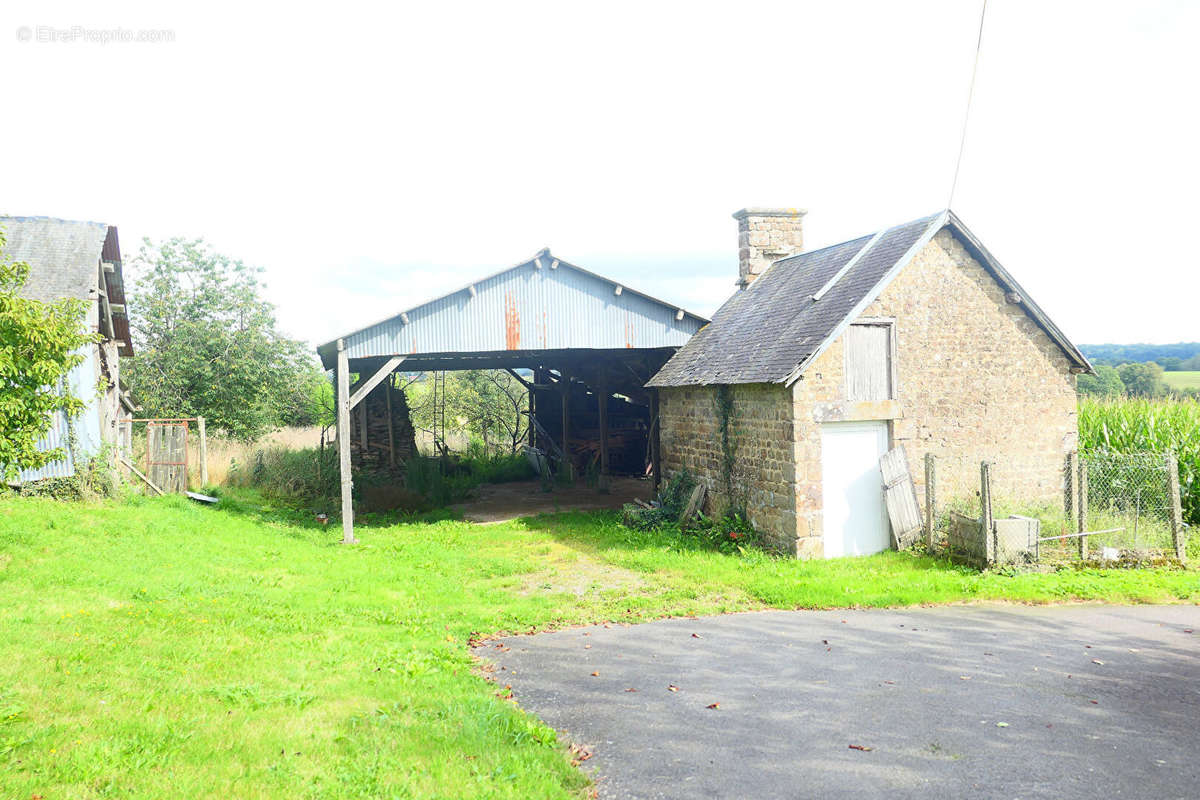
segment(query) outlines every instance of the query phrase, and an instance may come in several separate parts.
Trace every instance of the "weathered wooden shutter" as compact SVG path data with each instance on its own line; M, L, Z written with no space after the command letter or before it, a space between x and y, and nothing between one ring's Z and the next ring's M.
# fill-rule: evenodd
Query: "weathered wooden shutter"
M880 464L884 487L886 505L891 523L893 542L897 549L904 549L914 544L920 537L922 530L922 519L914 484L908 466L908 462L903 446L898 446L881 457Z
M844 343L845 353L845 378L847 401L874 401L890 399L892 378L891 371L891 326L883 324L852 324L846 330Z

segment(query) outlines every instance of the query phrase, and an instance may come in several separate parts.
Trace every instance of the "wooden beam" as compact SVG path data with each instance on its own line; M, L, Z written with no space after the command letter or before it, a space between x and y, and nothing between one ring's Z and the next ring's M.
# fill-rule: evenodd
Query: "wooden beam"
M561 449L563 453L563 467L568 470L569 477L573 467L571 462L569 441L570 433L570 378L564 371L560 371L561 381L563 390L561 395L562 401Z
M661 471L661 446L660 431L661 423L658 390L652 389L650 393L650 413L651 417L650 430L650 439L651 461L653 489L656 493L660 489L662 480Z
M389 455L389 465L392 469L396 467L394 424L393 417L393 400L392 395L394 388L391 372L388 377L386 388L386 404L388 443Z
M149 478L134 467L128 460L121 458L121 463L150 487L156 494L160 495L164 494L163 490L153 483Z
M353 544L357 542L353 528L352 481L350 450L349 360L344 348L344 340L338 339L337 344L336 397L337 413L337 437L339 452L339 469L341 488L341 508L343 528L343 544Z
M528 389L532 390L534 384L531 384L523 378L511 367L505 367L504 370L514 377Z
M600 444L600 491L608 491L609 457L608 401L609 397L608 386L608 369L607 364L601 364L597 392Z
M389 375L405 360L405 356L393 356L372 376L361 382L360 386L349 399L349 408L352 409Z

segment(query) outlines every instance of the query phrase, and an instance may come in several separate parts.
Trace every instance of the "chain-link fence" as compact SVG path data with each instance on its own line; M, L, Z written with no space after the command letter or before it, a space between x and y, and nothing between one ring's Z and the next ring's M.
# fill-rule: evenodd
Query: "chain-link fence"
M1171 454L1142 453L1136 454L1093 453L1070 456L1059 474L1032 465L954 455L927 455L924 479L927 545L933 550L979 564L1068 561L1080 559L1134 562L1166 558L1187 560L1187 530L1181 520L1177 463ZM1200 542L1192 543L1193 555L1200 556Z
M1186 558L1186 532L1180 519L1178 475L1175 459L1171 454L1151 453L1125 454L1098 452L1078 455L1067 475L1068 494L1074 499L1066 508L1076 532L1091 533L1072 548L1076 556L1106 559L1150 559L1166 557ZM1046 557L1054 557L1056 548L1050 546Z

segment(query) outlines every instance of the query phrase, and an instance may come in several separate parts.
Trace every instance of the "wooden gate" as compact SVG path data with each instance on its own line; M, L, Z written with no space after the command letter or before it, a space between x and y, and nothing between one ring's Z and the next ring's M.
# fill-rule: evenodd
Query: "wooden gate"
M164 492L184 493L187 489L187 441L188 425L187 421L175 422L162 422L154 421L147 424L147 454L148 476L151 482Z
M898 446L887 453L879 460L883 481L886 505L892 528L893 541L897 549L904 549L914 544L921 535L923 524L922 517L914 485L908 467L908 463L903 446Z

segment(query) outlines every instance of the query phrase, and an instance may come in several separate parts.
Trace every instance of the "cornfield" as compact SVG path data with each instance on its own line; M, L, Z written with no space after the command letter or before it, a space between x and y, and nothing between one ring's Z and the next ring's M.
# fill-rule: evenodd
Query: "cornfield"
M1085 451L1107 451L1119 453L1175 451L1179 461L1180 483L1184 520L1190 525L1200 525L1200 401L1164 399L1103 399L1081 398L1079 405L1080 450Z

